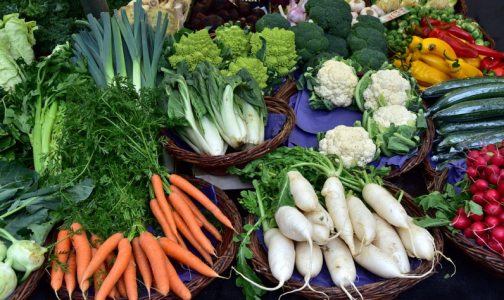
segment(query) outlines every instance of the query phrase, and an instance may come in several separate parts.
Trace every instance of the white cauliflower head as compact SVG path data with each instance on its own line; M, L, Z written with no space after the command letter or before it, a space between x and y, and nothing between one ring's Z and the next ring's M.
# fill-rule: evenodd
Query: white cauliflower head
M324 63L322 67L318 72L316 79L320 86L315 86L314 89L315 93L320 97L329 101L337 107L346 107L350 105L352 101L358 81L358 78L354 72L354 68L342 62L333 60L329 60Z
M325 138L320 141L319 146L319 151L325 155L336 154L342 158L344 168L348 168L357 166L364 167L374 159L376 152L376 146L365 129L361 127L348 127L343 125L339 125L333 129L326 132Z
M366 110L370 108L374 110L378 109L379 105L378 103L381 95L383 95L385 104L388 105L395 105L406 106L406 103L409 97L407 91L411 90L410 82L403 77L398 70L381 70L371 75L372 82L363 93L364 102L364 107Z
M417 115L412 112L407 110L404 106L396 105L391 105L389 106L381 107L373 113L372 119L378 123L378 125L384 129L388 129L392 123L396 126L407 125L411 127L415 128L416 124Z

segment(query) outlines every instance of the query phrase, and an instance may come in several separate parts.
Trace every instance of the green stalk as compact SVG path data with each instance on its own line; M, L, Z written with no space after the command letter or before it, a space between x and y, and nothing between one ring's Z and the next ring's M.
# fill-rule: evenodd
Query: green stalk
M253 182L253 185L256 191L257 200L259 211L260 216L259 216L262 221L263 232L265 233L270 229L269 225L266 221L265 219L266 213L265 215L264 207L262 201L262 197L259 184L255 179Z
M10 215L11 215L22 209L30 204L36 199L39 197L33 197L27 201L22 205L15 209L4 214L5 215L0 216L0 220L4 219Z
M112 17L111 21L112 29L112 34L114 41L114 54L116 69L116 74L122 77L126 77L127 75L125 59L125 55L123 50L123 46L122 35L121 35L117 19Z
M44 80L46 74L45 67L39 69L37 76L37 87L38 97L36 102L35 115L35 122L33 130L33 140L32 144L33 150L34 168L37 173L41 172L43 168L43 165L41 161L42 147L42 142L41 137L43 116L42 105L42 90L41 85ZM42 77L41 74L42 70L43 72Z
M56 116L58 109L58 101L54 101L51 105L48 112L47 113L44 117L42 126L41 137L41 152L42 154L46 154L50 152L50 147L51 137L53 126L55 122Z
M398 138L402 141L408 146L411 148L415 148L417 145L418 144L412 141L413 140L408 139L401 135L396 132L392 135Z

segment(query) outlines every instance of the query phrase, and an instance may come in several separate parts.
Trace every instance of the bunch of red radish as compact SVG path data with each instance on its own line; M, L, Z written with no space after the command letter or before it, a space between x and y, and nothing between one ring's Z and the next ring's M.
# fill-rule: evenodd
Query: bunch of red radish
M504 148L499 148L495 145L492 144L484 146L480 151L473 150L468 153L466 162L467 166L466 172L469 180L473 182L469 189L472 196L471 200L483 207L483 215L466 214L464 207L457 209L457 215L453 220L451 224L455 229L463 230L463 234L470 239L475 239L477 244L481 246L486 246L492 250L499 253L504 257L504 210L501 205L504 205Z

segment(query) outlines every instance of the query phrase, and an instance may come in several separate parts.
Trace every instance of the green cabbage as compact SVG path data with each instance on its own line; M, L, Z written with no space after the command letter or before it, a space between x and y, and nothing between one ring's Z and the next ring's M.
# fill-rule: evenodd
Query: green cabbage
M0 86L6 91L11 89L18 83L22 81L21 74L19 68L14 59L9 53L8 44L4 41L0 31Z
M22 57L27 64L29 64L34 61L35 56L32 47L35 43L33 31L37 29L35 21L25 23L24 19L19 19L19 14L11 14L3 17L3 21L0 27L0 31L3 31L7 37L9 46L9 51L13 58L16 59Z

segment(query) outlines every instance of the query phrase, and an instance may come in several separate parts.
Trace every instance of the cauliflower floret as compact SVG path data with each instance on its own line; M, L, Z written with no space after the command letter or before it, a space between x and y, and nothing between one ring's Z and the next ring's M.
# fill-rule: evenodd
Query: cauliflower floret
M332 154L336 154L342 158L344 168L348 168L357 166L364 167L374 159L376 152L376 146L370 138L368 133L363 127L349 127L342 125L340 125L327 132L325 138L320 141L319 146L319 151L325 155Z
M392 123L396 126L406 125L415 128L416 124L417 115L414 113L407 110L404 106L396 105L391 105L389 106L381 107L373 113L373 120L377 122L381 127L388 129Z
M328 100L337 107L346 107L351 104L358 81L358 77L355 75L354 68L342 62L333 60L329 60L324 63L322 67L318 72L316 79L320 86L315 86L314 89L315 93L322 98Z
M371 75L372 82L366 89L363 94L363 97L365 101L364 106L366 110L370 108L376 110L379 106L378 102L382 94L384 98L384 102L388 105L395 105L406 106L406 103L409 97L407 93L411 88L409 81L402 77L398 70L381 70Z

